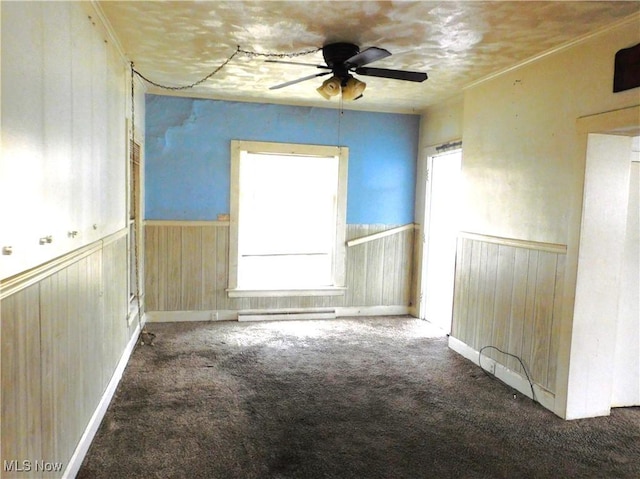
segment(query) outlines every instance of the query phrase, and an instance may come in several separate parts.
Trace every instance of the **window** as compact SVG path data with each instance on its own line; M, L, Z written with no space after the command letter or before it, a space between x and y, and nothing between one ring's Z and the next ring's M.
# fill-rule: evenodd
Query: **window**
M345 264L346 184L348 149L339 147L310 145L233 141L231 155L231 210L229 296L326 295L343 294L345 281Z

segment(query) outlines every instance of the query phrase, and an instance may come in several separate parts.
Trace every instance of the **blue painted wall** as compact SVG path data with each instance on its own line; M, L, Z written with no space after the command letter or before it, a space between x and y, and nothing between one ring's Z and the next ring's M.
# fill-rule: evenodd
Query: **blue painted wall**
M328 145L342 144L349 147L349 162L347 220L348 224L403 224L413 222L416 162L418 151L419 115L411 115L344 111L341 115L338 110L265 104L233 102L146 95L145 188L146 218L158 220L216 220L218 213L229 213L230 193L230 143L231 139Z

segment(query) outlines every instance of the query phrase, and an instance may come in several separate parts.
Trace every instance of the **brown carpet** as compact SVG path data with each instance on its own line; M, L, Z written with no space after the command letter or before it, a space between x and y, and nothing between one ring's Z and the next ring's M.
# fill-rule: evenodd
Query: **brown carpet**
M492 378L470 362L448 349L445 337L432 338L429 324L412 318L369 318L336 320L254 323L181 323L149 325L147 329L157 334L153 346L138 345L81 470L78 478L394 478L640 478L640 408L615 409L609 417L566 422Z

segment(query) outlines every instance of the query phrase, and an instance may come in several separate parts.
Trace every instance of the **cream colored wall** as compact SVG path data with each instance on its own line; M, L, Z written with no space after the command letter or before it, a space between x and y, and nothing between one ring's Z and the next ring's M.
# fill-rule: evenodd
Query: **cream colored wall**
M613 64L615 52L640 42L640 16L636 15L625 22L564 49L470 86L465 90L462 108L455 104L431 108L423 114L423 144L448 141L452 135L446 133L446 125L455 125L461 113L463 120L462 136L463 144L462 189L464 193L460 229L470 233L567 247L567 254L562 303L557 323L555 319L550 341L558 341L556 396L552 409L563 417L567 415L567 404L570 350L572 343L572 324L585 166L585 136L578 133L575 121L580 117L601 112L620 109L640 103L638 89L612 94Z
M638 104L638 89L612 94L614 56L617 50L640 42L639 16L633 22L467 89L464 104L464 156L463 177L466 205L462 219L463 228L472 232L544 242L566 244L575 241L580 219L584 165L576 135L575 121L578 117Z

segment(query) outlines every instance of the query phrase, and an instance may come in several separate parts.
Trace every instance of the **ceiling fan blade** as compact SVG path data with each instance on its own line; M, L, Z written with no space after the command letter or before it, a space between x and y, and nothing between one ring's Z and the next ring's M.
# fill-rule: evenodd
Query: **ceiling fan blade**
M327 72L324 72L311 75L300 78L273 86L268 89L273 90L279 89L295 84L314 78L326 75L333 73L330 71Z
M424 82L428 77L426 73L400 70L383 69L379 68L363 67L355 69L355 73L361 75L385 78L417 82Z
M384 49L376 47L370 47L357 54L345 60L344 64L348 69L357 68L389 56L392 54Z
M272 63L288 64L291 65L306 66L313 67L321 69L330 69L328 66L305 63L287 61L277 60L265 60L265 62Z

